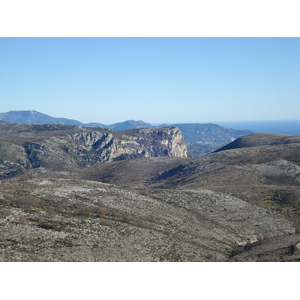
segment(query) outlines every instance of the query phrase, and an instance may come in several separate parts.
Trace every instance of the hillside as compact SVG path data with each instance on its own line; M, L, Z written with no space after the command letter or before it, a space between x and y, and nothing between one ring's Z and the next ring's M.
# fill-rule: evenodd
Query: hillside
M201 176L207 171L218 170L225 173L227 168L232 166L239 165L239 170L245 169L245 176L247 172L246 165L259 165L271 163L278 164L279 161L286 161L293 165L300 166L300 158L299 154L300 144L300 136L277 135L267 134L253 134L239 139L236 141L208 155L197 158L190 159L188 162L177 167L177 170L173 169L165 173L161 179L162 180L170 180L170 184L176 177L184 177L188 181L192 183L194 181L188 180L187 176L196 174ZM245 180L244 176L241 176L239 180L233 182L231 183L239 184ZM230 178L224 176L222 183L226 180L230 181ZM281 180L283 181L288 178L284 176ZM184 181L179 182L184 186ZM292 171L290 168L291 174L295 175Z
M234 140L239 137L253 133L252 131L246 130L242 130L228 129L215 124L203 124L193 123L191 124L182 124L160 125L160 127L178 127L181 131L187 144L188 152L189 155L194 157L210 153L233 141ZM142 121L129 120L108 125L96 122L92 123L84 124L78 121L64 118L56 118L34 111L12 111L0 114L0 118L10 123L39 124L54 124L79 125L89 127L99 127L118 131L142 128L155 128L149 123Z
M213 153L194 158L187 156L187 150L181 131L176 127L137 129L118 131L96 127L48 124L44 125L2 123L0 127L0 203L1 226L0 241L1 248L0 261L300 261L300 136L261 134L252 134L239 138Z
M127 121L115 123L110 125L106 125L105 128L107 128L118 131L126 130L130 129L143 128L151 128L155 127L150 124L140 120L139 121L131 120L127 120Z
M142 128L154 128L151 124L141 121L127 120L129 121L120 122L109 125L105 125L101 123L95 122L85 124L79 121L71 119L63 118L57 118L32 110L26 111L11 111L4 113L0 113L0 119L6 122L11 123L34 124L55 124L70 125L74 125L92 127L98 127L110 129L119 131L131 129Z
M239 148L257 147L261 146L276 145L299 144L300 142L300 136L294 135L284 135L274 134L261 133L253 135L249 135L241 137L219 149L216 151L221 151Z
M187 157L185 144L179 129L175 127L140 129L122 131L70 125L34 125L4 123L0 125L0 209L1 223L0 242L1 248L0 261L300 261L300 136L253 134L242 137L216 152L195 158Z
M186 146L180 131L176 128L171 127L165 128L141 129L137 129L125 131L114 131L105 129L66 125L39 125L11 124L0 124L0 178L4 178L14 176L19 173L23 173L27 170L33 168L41 167L61 169L71 169L91 166L107 162L143 157L156 157L163 156L186 157Z
M172 126L177 127L181 130L188 147L188 152L191 156L196 157L201 155L208 154L216 150L242 136L252 134L253 132L249 130L238 130L225 128L215 124L200 124L195 123L191 124L172 124Z
M82 125L82 123L78 121L64 118L55 118L50 116L33 110L28 110L30 111L12 111L5 113L1 113L0 116L1 119L9 123L14 123L35 124L56 124L77 125Z
M256 134L245 137L249 144L262 144L259 146L241 148L232 148L228 150L219 151L214 153L197 158L191 159L170 169L157 178L155 185L163 187L189 188L208 187L215 190L223 189L235 191L237 196L250 200L255 201L256 196L261 197L259 186L264 186L269 188L261 190L278 189L284 189L284 186L290 186L297 190L300 185L300 136L276 136L269 134L265 136L265 142L258 141L262 134ZM298 201L297 192L294 196L294 201ZM269 145L269 141L274 141ZM293 143L288 142L293 140Z
M13 179L2 181L0 189L1 212L2 216L1 223L0 245L3 250L0 254L0 261L199 261L223 261L229 258L236 247L243 247L260 239L284 236L295 232L293 226L283 218L267 210L247 203L234 197L202 189L195 191L149 190L131 190L92 181L54 178L48 177L47 179L35 178Z

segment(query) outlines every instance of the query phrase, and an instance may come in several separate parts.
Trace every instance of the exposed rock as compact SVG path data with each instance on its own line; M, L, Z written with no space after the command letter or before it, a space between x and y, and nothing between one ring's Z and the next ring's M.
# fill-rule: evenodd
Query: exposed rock
M260 134L256 143L255 135L246 138L247 143L239 147L196 158L186 157L186 148L179 130L175 128L138 129L119 132L104 129L54 125L42 125L2 124L0 128L1 166L2 177L6 178L26 171L25 175L0 181L0 260L5 261L228 261L299 261L300 204L299 159L299 143L296 137L266 136L265 142ZM110 182L121 186L114 186L102 182ZM137 158L129 161L123 158Z
M232 256L231 261L271 261L275 262L284 260L285 261L300 261L300 234L294 234L296 235L291 235L280 237L275 238L271 240L262 240L257 242L252 245L247 245L241 252L236 254Z
M270 211L250 204L231 196L202 189L194 191L158 190L131 190L97 182L54 178L11 179L0 183L0 224L1 228L0 239L0 261L223 261L229 259L234 248L256 242L260 239L265 239L294 233L295 229L288 221Z
M174 127L146 129L137 129L117 132L110 130L98 128L90 128L79 126L55 125L2 124L0 127L0 145L1 149L7 149L0 154L0 156L3 172L2 179L16 173L19 164L19 172L32 167L43 167L61 169L67 169L90 166L102 163L127 159L146 157L159 157L163 156L172 157L187 157L187 150L186 145L179 129ZM6 163L11 161L12 172L9 171L10 164ZM12 155L11 151L16 152Z
M210 153L231 142L239 137L253 133L251 130L236 130L222 127L216 124L203 124L193 123L191 124L183 124L159 125L163 127L169 126L174 127L178 127L181 131L187 144L188 152L189 156L198 156ZM0 113L0 119L4 118L2 122L32 124L56 124L75 125L91 127L99 127L119 131L138 128L154 128L155 126L141 121L129 120L108 125L93 122L93 123L84 124L76 120L61 118L55 118L32 110L30 111L12 111L4 113Z
M188 154L194 157L199 156L210 153L216 150L242 136L252 134L253 132L249 130L238 130L225 128L215 124L201 124L193 123L191 124L172 124L171 126L178 127L181 131L187 144Z

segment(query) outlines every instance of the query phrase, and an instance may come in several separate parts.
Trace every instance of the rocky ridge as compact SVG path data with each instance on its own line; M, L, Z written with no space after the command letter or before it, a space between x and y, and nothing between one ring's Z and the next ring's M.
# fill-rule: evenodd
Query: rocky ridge
M230 149L195 158L176 156L184 153L180 131L175 128L140 129L117 132L102 129L55 125L33 125L29 127L19 124L2 124L2 134L0 138L1 155L7 159L1 161L3 168L24 167L26 174L0 180L0 260L5 261L299 261L300 223L300 178L299 137L266 135L257 134L244 137L236 147L231 145ZM157 156L145 157L145 153L131 152L141 147L156 152ZM58 160L62 152L65 159Z
M226 150L242 148L246 148L253 147L282 145L299 144L300 142L300 136L294 135L269 134L267 133L254 133L256 134L251 134L240 137L228 144L222 147L216 151L214 152L218 152Z
M238 130L225 128L215 124L206 124L192 123L190 124L162 124L158 127L176 127L180 129L187 145L189 155L194 157L210 153L240 137L246 135L253 133L251 130ZM36 124L56 124L77 125L89 127L99 127L119 131L140 128L154 128L155 126L140 120L139 121L129 120L108 125L105 125L101 123L92 123L84 124L79 121L65 118L55 118L32 110L30 111L12 111L5 113L0 113L0 119L6 122L13 123Z
M36 125L14 124L0 124L0 146L1 150L0 159L0 178L10 177L31 168L42 167L61 169L68 169L91 166L102 163L134 158L167 156L172 157L187 157L187 152L186 145L179 129L174 127L146 129L137 129L118 132L100 128L91 128L79 126L57 125Z

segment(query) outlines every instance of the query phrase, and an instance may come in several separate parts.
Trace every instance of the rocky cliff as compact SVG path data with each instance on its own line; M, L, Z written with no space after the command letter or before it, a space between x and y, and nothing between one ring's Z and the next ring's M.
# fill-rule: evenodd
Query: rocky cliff
M238 138L242 136L248 135L254 133L249 130L238 130L226 128L220 126L215 124L203 124L193 123L191 124L173 124L170 126L178 127L181 131L187 144L188 152L191 156L195 157L203 155L208 154L224 146Z
M10 177L29 168L36 167L41 167L61 169L66 169L91 166L102 163L134 158L167 156L174 157L187 157L187 148L179 128L171 127L147 129L137 129L118 132L100 128L91 128L79 126L53 125L1 124L0 129L0 178Z
M27 170L26 174L0 181L0 261L300 261L299 248L300 239L299 202L300 184L299 137L254 135L243 138L236 148L214 153L197 158L186 157L186 148L180 132L177 128L138 129L119 132L105 129L60 125L45 125L1 124L0 129L0 167L2 178L12 176Z

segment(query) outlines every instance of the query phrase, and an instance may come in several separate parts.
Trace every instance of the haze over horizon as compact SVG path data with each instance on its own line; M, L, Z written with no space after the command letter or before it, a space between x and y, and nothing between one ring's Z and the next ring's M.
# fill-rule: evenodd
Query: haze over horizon
M101 123L105 125L109 125L128 121L140 121L151 124L152 125L161 125L168 124L166 125L177 124L205 124L212 123L219 124L222 126L236 124L239 128L240 126L238 125L246 124L250 124L255 125L256 123L258 127L263 123L270 125L277 123L279 124L284 122L289 123L297 122L297 125L300 121L300 118L296 119L284 120L250 120L228 121L214 121L200 122L202 121L196 122L175 122L177 121L171 122L152 122L147 120L129 119L122 119L116 122L112 123L106 123L95 121L87 122L83 122L79 119L71 118L66 118L71 120L78 121L84 124L95 123ZM11 112L35 112L39 114L47 115L47 116L59 119L61 118L65 118L65 116L63 115L55 116L46 114L43 112L32 109L25 109L21 110L15 110L3 112L1 110L0 114L5 114ZM0 118L1 120L1 115Z
M61 117L79 120L84 123L95 122L110 124L126 120L141 120L151 123L199 123L239 121L284 120L298 120L300 108L300 90L299 86L300 70L300 38L295 38L0 38L0 85L1 113L13 110L35 110L54 117Z

